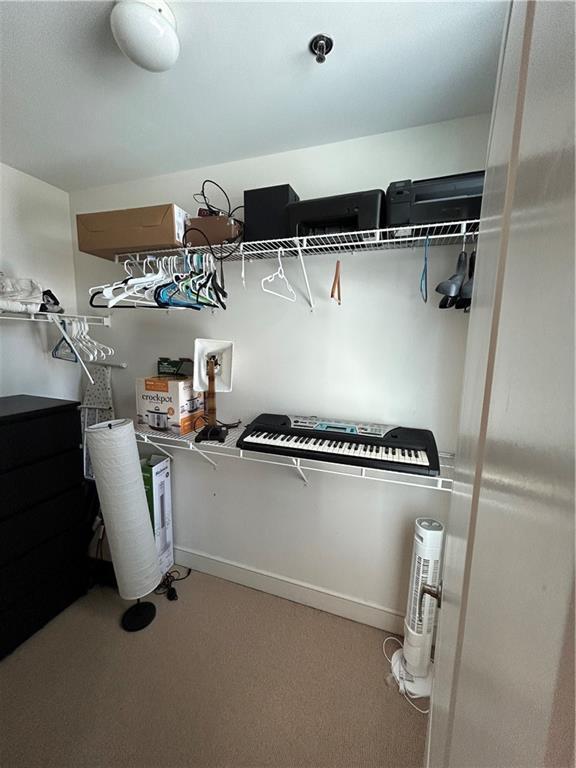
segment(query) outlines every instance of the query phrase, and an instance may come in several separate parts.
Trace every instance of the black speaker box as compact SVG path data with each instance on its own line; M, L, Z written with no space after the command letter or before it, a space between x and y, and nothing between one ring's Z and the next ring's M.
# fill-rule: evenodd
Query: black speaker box
M289 184L275 186L244 191L244 241L279 239L288 237L288 222L286 208L286 204L299 201L299 197Z

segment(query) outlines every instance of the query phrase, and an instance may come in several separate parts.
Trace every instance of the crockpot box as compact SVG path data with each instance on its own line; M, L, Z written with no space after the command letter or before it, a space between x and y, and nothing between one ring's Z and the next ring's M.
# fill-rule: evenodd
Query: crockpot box
M157 376L136 379L136 397L137 423L151 428L159 432L168 432L180 435L193 431L196 421L204 412L204 393L193 390L193 377L163 376Z

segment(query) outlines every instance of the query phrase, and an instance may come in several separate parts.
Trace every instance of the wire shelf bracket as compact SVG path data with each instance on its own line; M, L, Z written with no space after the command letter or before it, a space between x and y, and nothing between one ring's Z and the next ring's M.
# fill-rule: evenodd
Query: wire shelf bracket
M306 486L308 485L308 481L307 477L302 470L301 465L301 460L297 458L293 458L292 460L297 471Z

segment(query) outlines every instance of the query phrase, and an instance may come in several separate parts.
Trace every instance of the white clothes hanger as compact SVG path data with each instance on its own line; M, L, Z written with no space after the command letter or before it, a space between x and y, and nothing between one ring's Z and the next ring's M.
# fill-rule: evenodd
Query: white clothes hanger
M65 328L66 322L65 320L58 318L58 314L48 314L48 319L55 324L61 334L66 340L76 355L90 382L94 385L94 380L81 356L77 347Z
M89 334L89 327L85 318L84 318L79 321L79 336L89 348L93 349L96 360L99 356L103 361L109 356L115 355L114 348L96 341Z
M70 336L78 348L83 352L85 357L87 357L89 361L95 360L97 356L89 342L84 339L81 333L81 328L80 323L77 319L73 319L70 323L68 330Z
M166 281L169 277L165 269L164 263L163 259L154 260L154 265L158 270L151 273L146 273L142 276L129 278L127 282L122 281L104 288L102 293L104 298L108 299L108 306L111 308L123 300L135 296L141 296L140 291L145 291L151 288L153 284ZM145 261L145 265L150 263L150 256ZM115 289L121 289L120 293L115 293Z
M277 271L271 275L262 279L261 284L262 290L268 293L292 302L296 302L296 294L286 277L283 269L282 260L283 249L281 247L278 251L278 261L279 265ZM284 282L289 295L282 294L268 287L268 285L273 284L276 278Z
M128 259L121 264L129 278L133 278L138 276L142 276L144 272L143 265L139 262ZM123 283L126 278L121 281L116 281L113 283L107 283L100 285L89 287L89 294L91 295L97 292L102 292L106 289L110 289L114 286L117 286ZM139 270L139 275L135 274L134 269Z

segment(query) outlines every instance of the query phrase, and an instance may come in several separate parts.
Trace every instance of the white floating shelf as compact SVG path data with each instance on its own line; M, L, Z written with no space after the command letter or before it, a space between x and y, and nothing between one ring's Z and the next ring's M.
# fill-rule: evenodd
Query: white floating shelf
M15 320L48 323L52 322L51 318L55 318L67 320L83 320L90 326L94 326L98 325L105 326L110 326L110 317L103 315L94 316L63 313L34 312L26 313L8 312L0 310L0 320Z
M368 480L372 480L445 492L452 492L454 455L449 453L440 453L441 476L435 477L360 467L356 465L333 463L303 458L249 451L237 447L236 443L245 427L230 429L225 443L209 442L195 443L195 433L180 436L154 430L148 427L136 426L136 441L153 446L162 452L167 453L167 449L182 449L194 452L214 466L218 465L214 457L226 457L286 467L292 470L296 470L302 479L307 482L305 472L309 471L326 473Z
M448 222L313 236L226 244L212 246L215 253L230 262L243 260L276 258L279 250L282 249L284 257L318 254L327 254L362 251L423 247L427 240L430 246L460 245L464 238L477 238L480 220L468 220L466 221ZM116 255L116 261L123 261L127 259L142 260L152 256L184 255L188 252L205 253L209 252L208 246L190 246L186 248L181 248L122 254Z

